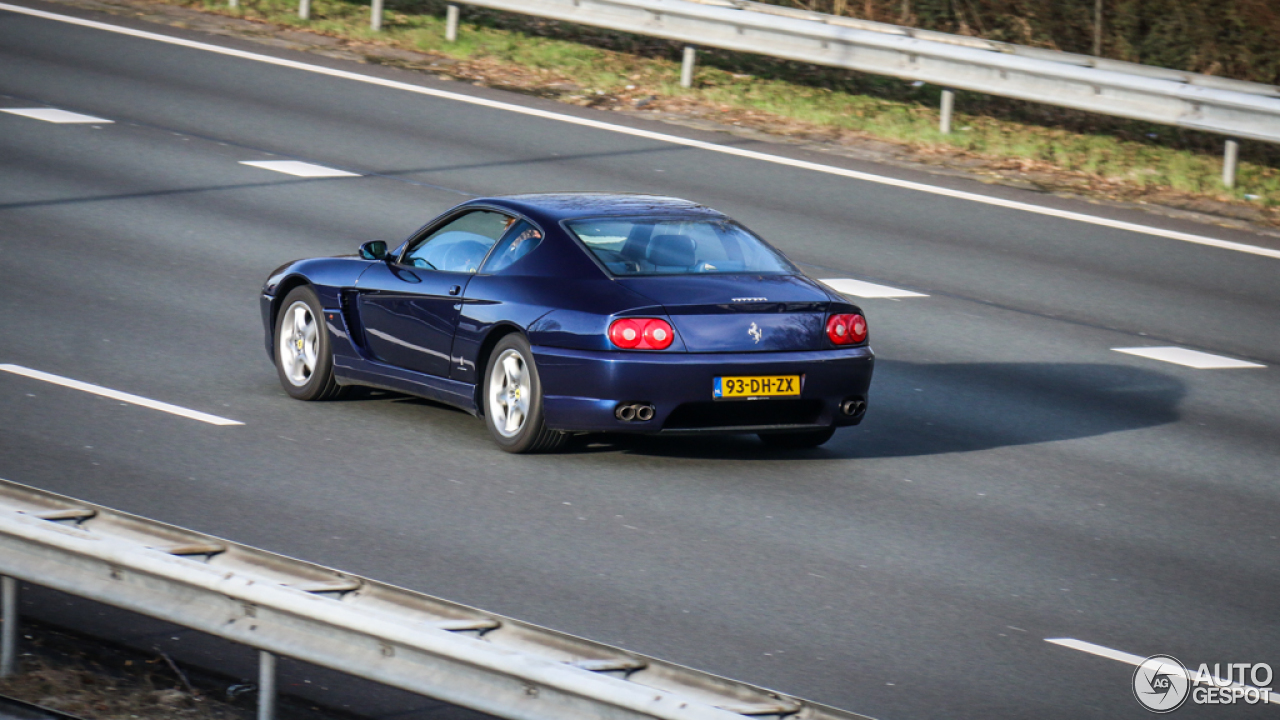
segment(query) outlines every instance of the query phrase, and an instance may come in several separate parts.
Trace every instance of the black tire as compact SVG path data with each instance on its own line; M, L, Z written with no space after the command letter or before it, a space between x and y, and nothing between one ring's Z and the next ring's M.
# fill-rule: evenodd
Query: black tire
M339 397L344 389L334 378L332 351L322 307L314 290L310 286L304 285L293 289L283 299L276 317L273 341L274 359L280 382L288 394L297 399L311 401L331 400Z
M758 435L759 439L767 446L782 449L806 449L815 448L822 445L831 439L835 432L835 426L824 429L791 433L763 433Z
M513 453L533 453L554 451L563 445L567 438L565 433L546 428L544 420L542 387L529 343L521 334L513 333L500 339L494 348L486 365L481 402L486 424L494 440L502 450ZM518 366L518 371L509 373L507 362ZM503 370L495 380L495 369L501 366Z

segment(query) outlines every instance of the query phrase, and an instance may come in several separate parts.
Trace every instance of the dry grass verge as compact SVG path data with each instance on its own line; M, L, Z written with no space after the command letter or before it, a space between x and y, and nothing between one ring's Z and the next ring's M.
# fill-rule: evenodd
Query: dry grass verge
M146 656L102 645L86 639L36 625L26 624L23 629L21 673L0 681L0 694L62 712L94 720L248 720L254 716L251 705L235 706L218 698L209 686L195 687L187 675L163 655Z
M257 691L253 683L177 662L159 649L141 650L63 630L27 618L21 626L19 674L0 681L0 694L88 720L252 720L257 717ZM282 694L277 699L277 717L283 720L354 720L358 717L342 710L320 707L294 695Z

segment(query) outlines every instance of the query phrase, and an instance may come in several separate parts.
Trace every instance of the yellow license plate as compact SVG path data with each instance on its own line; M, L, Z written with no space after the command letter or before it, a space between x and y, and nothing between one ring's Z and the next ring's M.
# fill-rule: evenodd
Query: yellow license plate
M776 397L790 397L799 396L801 391L801 375L788 375L786 376L760 376L714 377L713 382L713 399L750 399Z

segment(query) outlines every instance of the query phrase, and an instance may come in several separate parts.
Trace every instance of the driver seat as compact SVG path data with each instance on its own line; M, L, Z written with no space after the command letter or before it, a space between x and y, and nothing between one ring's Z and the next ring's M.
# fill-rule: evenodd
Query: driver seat
M685 235L669 234L660 234L652 237L648 249L648 261L656 266L659 272L668 271L687 270L696 263L696 245L693 239Z

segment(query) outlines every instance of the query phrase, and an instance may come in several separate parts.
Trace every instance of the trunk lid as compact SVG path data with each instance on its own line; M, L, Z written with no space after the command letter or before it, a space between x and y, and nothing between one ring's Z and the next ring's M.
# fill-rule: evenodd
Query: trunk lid
M825 321L831 299L827 292L806 277L785 275L682 275L666 276L618 277L617 282L663 306L689 352L769 352L815 350L830 347L825 332Z

